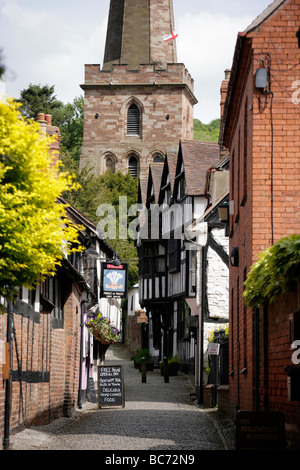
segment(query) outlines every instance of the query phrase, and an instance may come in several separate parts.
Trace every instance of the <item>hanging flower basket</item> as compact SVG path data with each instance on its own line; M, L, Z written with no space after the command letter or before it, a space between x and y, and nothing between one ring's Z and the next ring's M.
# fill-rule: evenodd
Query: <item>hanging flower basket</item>
M110 344L113 342L110 340L106 339L102 332L101 334L101 329L100 331L96 328L89 328L90 332L92 333L95 338L103 344Z
M105 317L100 313L93 313L88 315L87 319L85 323L87 327L90 332L97 340L106 345L114 343L120 339L120 333L116 328L112 326L109 318Z

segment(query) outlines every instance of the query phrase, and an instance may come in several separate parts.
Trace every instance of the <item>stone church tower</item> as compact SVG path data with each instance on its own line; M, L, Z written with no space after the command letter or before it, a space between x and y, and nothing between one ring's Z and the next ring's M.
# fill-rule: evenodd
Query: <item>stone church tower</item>
M165 41L164 36L174 32L173 0L111 0L103 65L85 65L85 82L81 87L84 91L84 133L80 167L92 167L95 174L100 175L108 169L112 171L120 170L124 173L130 171L133 177L147 176L150 163L162 161L167 151L177 151L180 139L193 139L193 107L197 102L193 93L193 80L183 64L177 63L176 40Z

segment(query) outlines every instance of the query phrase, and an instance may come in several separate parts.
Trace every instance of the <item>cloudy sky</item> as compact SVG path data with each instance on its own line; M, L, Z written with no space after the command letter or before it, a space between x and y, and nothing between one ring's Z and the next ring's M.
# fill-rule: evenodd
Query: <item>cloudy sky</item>
M83 94L80 86L83 82L84 64L102 64L103 60L109 5L109 0L12 0L0 0L0 46L7 71L5 88L8 95L18 98L21 90L27 88L29 84L54 85L56 97L65 103L72 102L74 98ZM245 29L273 0L173 0L174 7L175 23L179 36L177 40L178 62L183 62L195 81L195 93L198 103L195 107L194 116L205 123L219 117L220 85L223 79L225 69L231 67L237 33ZM169 33L162 30L162 35Z

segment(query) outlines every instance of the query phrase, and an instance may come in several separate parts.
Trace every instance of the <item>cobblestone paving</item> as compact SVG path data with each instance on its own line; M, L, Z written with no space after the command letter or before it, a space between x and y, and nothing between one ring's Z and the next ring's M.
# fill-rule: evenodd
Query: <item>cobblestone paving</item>
M125 407L98 408L97 404L85 403L82 410L77 410L71 418L61 418L46 426L30 428L11 436L11 450L105 450L109 451L124 450L151 450L155 451L166 450L170 451L191 450L234 450L234 427L232 422L215 410L193 405L189 397L193 392L192 378L184 374L169 378L169 383L165 383L158 369L147 373L147 382L142 384L140 372L134 368L133 363L123 345L119 344L110 347L107 351L105 365L122 365L124 372L125 396Z

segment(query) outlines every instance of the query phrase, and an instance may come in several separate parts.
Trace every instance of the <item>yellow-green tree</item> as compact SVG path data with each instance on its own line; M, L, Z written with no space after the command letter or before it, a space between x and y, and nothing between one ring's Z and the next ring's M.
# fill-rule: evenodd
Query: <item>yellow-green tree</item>
M0 101L0 295L9 300L13 299L19 287L35 285L47 276L53 276L59 263L66 252L80 249L77 239L78 229L67 217L65 205L59 203L58 198L66 191L74 188L72 176L59 170L60 164L57 158L49 151L51 140L48 136L42 135L39 124L23 117L19 111L19 105L10 99Z

